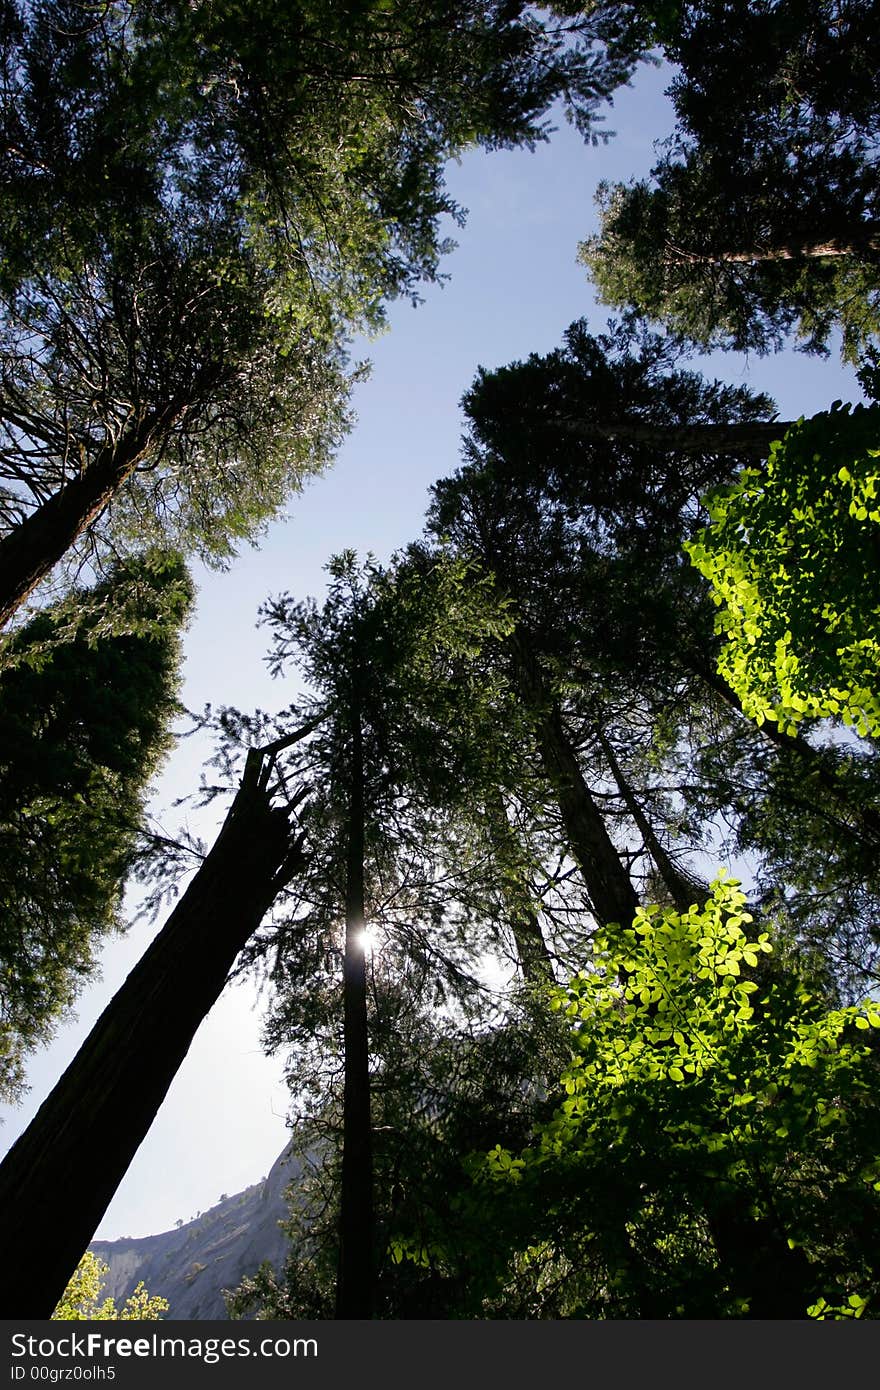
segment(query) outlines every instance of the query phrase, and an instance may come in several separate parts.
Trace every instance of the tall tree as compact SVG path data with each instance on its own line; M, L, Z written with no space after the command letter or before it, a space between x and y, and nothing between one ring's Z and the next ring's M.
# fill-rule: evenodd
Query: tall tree
M125 572L89 591L77 590L62 608L45 610L15 633L6 650L6 668L0 671L0 958L4 977L0 1010L0 1090L14 1094L20 1082L23 1056L48 1036L95 966L96 947L108 932L119 927L121 888L137 857L149 783L170 743L170 724L177 710L181 634L193 598L188 576L178 557L155 555L125 567ZM137 630L129 633L102 630L107 605L114 606L117 585L137 594ZM84 613L71 640L57 640L72 602Z
M292 1261L286 1307L335 1309L337 1317L364 1316L388 1308L389 1261L378 1235L387 1230L397 1179L389 1176L384 1124L373 1120L395 1114L394 1171L407 1161L407 1136L401 1132L401 1028L411 1009L431 997L453 1028L469 1019L475 995L474 960L501 936L512 937L523 972L535 985L553 976L532 893L530 854L509 818L503 788L520 747L489 726L497 684L477 671L482 645L508 626L483 576L467 563L416 545L384 572L343 555L330 564L333 579L325 605L298 604L285 595L265 607L274 634L273 667L295 659L329 716L322 730L301 752L315 789L305 823L316 849L288 917L253 943L249 956L265 955L277 994L266 1036L271 1046L292 1053L291 1076L300 1084L305 1060L319 1068L311 1123L322 1135L320 1169L329 1185L335 1229L320 1216L306 1254ZM329 1298L327 1245L339 1248L335 1302ZM264 1280L250 1291L280 1306ZM226 716L229 734L245 733L248 723ZM363 951L364 922L368 923L372 954ZM408 1091L419 1113L426 1102Z
M852 361L880 332L880 211L877 200L877 137L880 115L872 73L877 66L876 13L861 0L776 0L756 5L743 0L712 0L669 7L660 26L663 49L677 67L670 88L679 123L648 179L600 187L601 230L579 249L606 303L633 308L695 345L764 352L779 348L794 330L807 351L826 351L832 330L842 331L844 356Z
M289 945L279 937L279 963L319 932L333 941L344 921L341 968L343 1082L336 1317L369 1317L374 1306L377 1265L373 1211L371 1089L374 1049L370 1040L365 933L398 934L397 954L433 956L443 977L443 898L435 885L438 829L451 780L444 756L426 742L435 728L437 701L426 665L433 647L455 628L447 602L461 593L461 577L439 564L422 581L402 567L384 573L371 563L360 569L349 552L330 562L331 585L324 605L296 603L286 595L269 603L264 613L274 631L273 666L279 670L294 656L328 715L323 731L305 750L315 788L312 835L323 842L303 889L304 905L291 924L298 935ZM458 643L474 640L467 631L457 634ZM479 613L479 589L469 606Z
M533 716L534 736L565 821L571 850L584 872L598 921L629 920L638 901L595 794L607 795L610 767L599 749L593 786L588 786L565 724L573 686L589 690L591 699L606 702L609 678L660 707L660 682L673 691L681 673L648 657L643 634L644 616L634 605L675 606L679 587L697 588L682 562L679 545L696 517L703 480L732 477L737 457L747 457L778 428L760 417L771 414L768 401L679 370L668 344L627 324L595 337L579 322L568 331L563 349L491 372L481 371L463 401L471 426L460 472L438 484L428 526L486 565L517 616L518 627L503 656L514 688Z
M627 77L638 54L597 19L535 14L530 6L471 0L455 7L404 0L385 5L261 2L245 15L233 4L194 7L182 0L119 4L95 12L80 0L3 0L1 39L4 239L0 256L0 456L6 536L0 541L0 622L5 622L81 536L111 526L118 539L156 527L222 561L242 536L254 536L307 474L327 462L346 424L345 345L352 331L381 325L384 301L438 275L440 215L460 213L443 185L444 162L464 148L527 145L546 137L545 113L560 96L585 132L606 93Z
M286 640L294 639L303 649L314 676L319 676L322 696L331 709L329 800L339 806L338 852L344 866L342 980L343 1095L336 1318L371 1318L375 1300L375 1247L367 965L366 857L376 832L375 761L365 757L365 724L375 698L364 645L364 622L368 601L348 556L330 565L334 581L324 611L288 610Z
M668 853L665 892L680 872L686 881L674 890L696 901L686 890L693 873L676 851L676 835L693 849L727 826L729 852L760 853L762 891L785 910L802 938L824 950L847 994L870 979L876 949L869 923L876 908L876 782L864 757L856 764L845 749L817 748L808 737L790 738L773 724L751 736L736 697L715 670L714 614L707 587L685 561L682 548L700 529L702 479L730 486L750 453L683 452L665 436L666 428L705 424L705 436L771 411L766 401L708 383L675 367L675 348L633 327L596 338L576 324L562 350L479 376L464 402L473 426L459 473L437 485L429 526L490 567L520 618L522 643L546 690L542 708L550 710L554 694L578 747L577 762L630 870L632 826L657 865ZM618 423L646 420L644 438L611 440ZM608 438L597 440L570 425L608 421ZM623 789L601 739L627 774ZM809 882L821 868L821 895ZM645 798L655 814L643 817Z
M372 669L362 674L373 780L368 798L382 836L408 829L409 864L404 882L374 844L368 882L381 876L384 894L426 920L435 902L421 864L450 802L443 792L451 768L486 824L467 849L483 845L496 890L471 899L477 926L491 918L496 900L523 941L522 958L543 937L548 915L538 897L535 919L528 912L533 866L514 807L531 806L528 839L540 821L558 853L581 866L593 912L581 921L629 923L636 903L636 859L654 861L637 886L674 901L676 918L702 930L705 889L682 866L660 809L686 825L680 843L696 843L725 814L776 853L778 828L797 811L798 773L820 762L835 782L839 768L822 750L784 764L784 749L762 738L729 702L721 708L694 660L703 647L711 654L711 608L704 585L684 560L680 545L699 525L702 478L729 479L753 445L730 453L734 426L770 413L767 404L674 370L668 349L642 335L596 341L581 330L562 352L481 377L468 404L474 426L461 472L437 487L429 529L446 547L411 546L404 562L372 588L367 627ZM644 1316L667 1316L686 1291L693 1309L750 1308L770 1316L774 1297L799 1316L817 1292L770 1210L749 1212L741 1184L725 1181L698 1212L688 1209L658 1254L652 1211L633 1222L647 1178L641 1149L621 1193L618 1175L602 1169L602 1203L593 1184L580 1185L594 1214L586 1247L575 1236L555 1263L518 1255L512 1282L528 1286L530 1261L545 1294L544 1316L580 1305L553 1302L550 1288L583 1296L572 1271L602 1255L595 1289L613 1288ZM431 1094L426 1126L440 1142L456 1100L430 1088L420 1055L414 1094L388 1062L386 1024L394 1030L406 1014L405 994L383 952L370 968L371 1105L374 1122L374 1211L378 1218L376 1311L398 1315L469 1313L467 1266L480 1267L485 1232L468 1228L458 1156L444 1170L451 1211L437 1214L413 1173L411 1156L431 1151L413 1095ZM284 1317L332 1307L321 1237L291 1261L289 1289L267 1276L241 1295ZM428 581L448 562L451 546L472 587L488 583L501 616L474 640L447 590ZM290 972L272 1027L276 1045L304 1022L297 954L302 916L272 942ZM341 655L342 615L325 610L313 654L328 690L349 667ZM456 631L458 664L437 659L438 625L421 622L443 592L446 627ZM318 870L342 921L342 855L335 871ZM511 1304L505 1292L479 1307L532 1316L537 1303ZM718 729L724 741L714 770L698 754ZM628 988L634 971L628 947L610 973ZM613 422L606 433L568 427L590 415ZM821 833L801 816L793 838L816 844ZM510 1034L484 1027L486 1048L510 1046ZM341 796L335 813L338 828L351 825L351 800ZM330 1182L320 1193L336 1212L341 1185ZM452 1076L461 1057L452 1044L440 1048ZM313 1123L327 1143L331 1119L325 1107ZM450 698L453 672L468 693L463 705ZM654 994L645 1003L646 1026L658 1027ZM381 1260L382 1233L391 1233L392 1264ZM409 1103L413 1145L399 1133ZM336 760L347 786L352 782L352 762ZM447 901L467 888L446 878ZM790 861L778 882L795 887ZM293 614L274 608L281 627Z
M22 1252L16 1267L8 1262L0 1273L0 1302L9 1317L50 1317L156 1113L204 1017L219 997L236 958L290 878L302 868L302 843L290 821L298 799L279 805L272 784L275 748L252 751L238 791L215 844L163 928L105 1010L62 1077L0 1165L0 1231L4 1247Z

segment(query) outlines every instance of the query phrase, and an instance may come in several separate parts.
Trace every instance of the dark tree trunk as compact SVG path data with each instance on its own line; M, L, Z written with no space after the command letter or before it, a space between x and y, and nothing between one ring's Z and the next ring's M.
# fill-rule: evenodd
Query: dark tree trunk
M365 942L364 835L365 820L363 750L360 712L356 698L352 702L351 752L346 888L345 945L343 971L344 1023L344 1064L343 1141L336 1318L341 1319L370 1319L373 1312L373 1243L374 1239L372 1145L367 1009L367 982Z
M563 821L572 850L582 872L594 915L601 926L613 921L630 923L638 906L638 899L629 876L607 831L604 820L586 784L577 758L565 730L559 708L555 705L541 718L537 733L544 769L556 793Z
M706 885L697 885L679 870L660 841L617 760L614 750L601 729L597 727L597 737L603 754L629 813L637 828L677 911L684 914L694 902L704 903L709 894Z
M508 819L502 795L499 791L488 803L486 809L487 821L494 858L502 877L505 903L508 913L508 924L513 935L521 974L526 985L537 986L554 982L551 956L544 939L539 920L521 885L523 858L518 838Z
M272 806L261 754L252 752L239 789L216 842L166 924L104 1012L66 1071L0 1166L0 1246L9 1257L0 1262L0 1315L10 1318L48 1319L156 1114L198 1028L221 993L235 959L301 861L299 842L292 847L288 811Z
M596 920L603 926L612 921L630 923L638 906L638 899L629 876L607 831L603 817L587 787L577 757L565 730L559 706L550 696L537 663L532 659L521 637L513 637L511 645L516 683L522 700L533 713L536 737L545 773L555 793L572 853L581 871Z
M101 514L132 473L152 444L159 425L153 422L130 431L115 447L105 447L79 477L68 482L20 523L0 543L0 627L5 626L18 609L74 543ZM170 408L162 422L162 427L170 428L177 412Z

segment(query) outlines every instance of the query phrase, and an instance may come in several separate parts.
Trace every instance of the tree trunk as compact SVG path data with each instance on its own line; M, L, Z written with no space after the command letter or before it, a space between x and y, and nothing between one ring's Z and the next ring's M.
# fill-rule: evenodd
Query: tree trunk
M676 262L693 265L744 264L817 259L831 259L862 256L880 251L880 237L869 235L859 241L842 241L834 238L821 241L794 242L761 250L757 248L735 251L717 251L702 253L690 252L677 248L670 248L670 259Z
M709 894L706 885L697 885L679 870L660 841L636 797L617 760L612 747L601 728L597 728L597 738L625 805L639 832L677 911L681 914L686 913L694 902L704 903Z
M638 899L629 876L607 831L604 820L585 782L578 760L566 733L558 703L550 697L537 664L531 657L521 637L511 639L515 679L521 697L534 716L536 737L545 773L556 795L572 853L582 873L595 918L603 926L613 921L630 923L638 906Z
M352 702L350 789L347 854L345 943L343 973L344 1023L344 1066L343 1139L336 1319L370 1319L373 1311L373 1245L374 1239L372 1145L367 1013L367 983L365 942L364 835L364 779L362 733L360 711L356 697Z
M524 982L531 986L554 983L552 962L537 915L534 911L522 884L523 870L523 857L518 838L509 821L501 792L497 791L486 806L486 815L493 855L501 876L504 901L509 915L508 923L514 938L519 966Z
M80 476L67 483L19 524L0 543L0 628L6 625L18 609L74 543L101 514L150 448L158 432L169 429L181 411L171 406L160 420L144 424L131 431L115 446L106 446Z
M244 777L215 844L164 927L105 1010L61 1079L0 1165L0 1247L8 1253L0 1267L0 1308L4 1317L48 1319L155 1116L201 1022L219 997L237 955L256 929L275 898L301 862L299 842L291 848L288 811L272 806L260 752L250 753Z

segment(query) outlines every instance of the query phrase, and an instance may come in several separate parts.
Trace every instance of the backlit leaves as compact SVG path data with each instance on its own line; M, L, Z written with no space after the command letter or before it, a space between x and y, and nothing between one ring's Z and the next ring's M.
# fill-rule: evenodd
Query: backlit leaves
M877 560L880 541L880 407L837 405L830 411L799 422L772 449L765 469L745 469L735 486L709 497L710 525L686 548L693 563L711 583L718 611L716 629L726 640L717 668L738 695L746 712L760 723L770 718L791 735L805 718L837 717L863 735L880 733L880 589Z

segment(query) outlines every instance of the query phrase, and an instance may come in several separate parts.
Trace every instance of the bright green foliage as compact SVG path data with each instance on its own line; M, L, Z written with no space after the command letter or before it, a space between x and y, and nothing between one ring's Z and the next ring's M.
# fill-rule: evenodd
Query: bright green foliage
M877 562L880 542L880 407L840 407L839 403L830 411L798 423L773 447L765 470L745 469L735 487L709 497L711 524L687 549L693 563L711 581L718 606L717 629L726 639L717 667L742 701L744 711L761 723L768 718L793 735L803 718L837 716L863 734L880 734L880 587Z
M114 1298L108 1297L102 1300L100 1296L105 1276L109 1269L92 1251L86 1251L52 1315L52 1320L104 1320L151 1321L160 1320L169 1307L168 1301L160 1296L150 1296L142 1281L121 1308L117 1308Z
M595 963L555 994L554 1006L570 1020L572 1059L561 1080L563 1099L532 1145L517 1155L498 1145L478 1169L475 1197L505 1252L486 1306L502 1310L515 1291L536 1316L807 1316L859 1316L880 1291L876 1253L880 1219L880 1107L877 1102L877 1004L834 1010L798 979L760 964L771 948L768 933L755 930L736 881L719 876L704 911L639 910L631 926L612 926L597 936ZM774 1279L758 1304L762 1271L753 1264L757 1255Z
M878 828L876 808L880 800L880 770L868 740L825 740L818 746L804 737L772 737L778 727L772 722L760 729L729 706L703 725L706 734L683 753L682 773L689 786L684 814L697 835L713 822L730 826L724 854L743 856L755 878L754 896L772 916L778 930L777 955L786 958L783 936L800 960L820 972L840 1003L856 1003L876 987L880 962Z
M170 722L176 713L180 634L188 615L193 591L179 559L151 560L127 569L126 596L137 595L138 630L116 634L101 630L106 608L113 607L113 581L80 595L84 616L74 635L58 641L57 629L69 621L68 605L41 613L9 639L9 664L0 673L0 1081L0 1089L14 1092L19 1084L22 1057L47 1036L94 966L95 949L104 934L119 926L118 911L123 882L135 858L148 784L168 746Z

